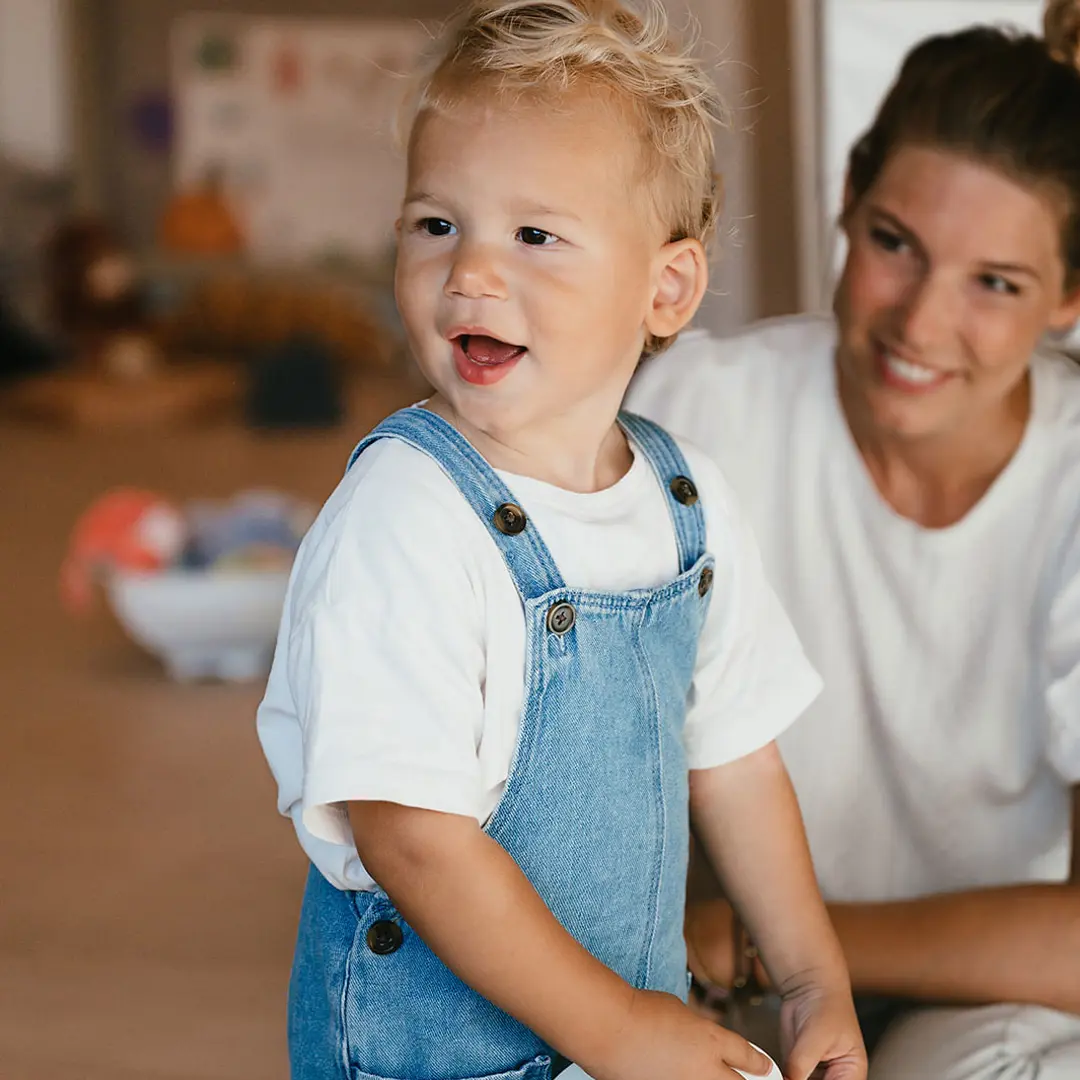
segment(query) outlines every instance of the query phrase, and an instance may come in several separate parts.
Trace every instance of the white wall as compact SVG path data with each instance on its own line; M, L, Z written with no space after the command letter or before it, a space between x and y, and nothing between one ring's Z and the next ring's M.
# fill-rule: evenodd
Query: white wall
M52 171L68 166L70 153L70 126L68 116L68 67L65 35L68 0L0 0L0 154L32 168Z

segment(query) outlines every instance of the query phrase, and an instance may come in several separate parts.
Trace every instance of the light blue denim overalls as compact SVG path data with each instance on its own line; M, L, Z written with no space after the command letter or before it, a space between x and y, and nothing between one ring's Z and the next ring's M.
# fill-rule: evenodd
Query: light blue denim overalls
M668 501L678 547L681 574L662 587L609 595L567 588L544 542L499 476L454 428L428 410L413 406L393 415L359 444L348 464L376 439L398 438L431 456L458 487L497 544L520 595L527 626L525 693L518 745L503 796L485 831L511 854L558 920L588 950L635 987L666 991L685 1000L688 988L683 923L688 852L688 773L681 734L700 633L711 594L713 559L706 554L703 512L682 454L667 433L640 417L623 413L619 421L656 472ZM293 1080L463 1080L471 1078L546 1080L567 1064L546 1043L455 977L405 922L384 892L340 892L312 866L304 901L290 990L289 1038Z

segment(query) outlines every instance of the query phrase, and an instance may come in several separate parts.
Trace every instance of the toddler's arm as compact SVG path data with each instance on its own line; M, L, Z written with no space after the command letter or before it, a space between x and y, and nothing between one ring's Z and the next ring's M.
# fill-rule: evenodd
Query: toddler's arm
M852 1002L849 979L841 949L818 890L795 794L775 742L730 764L690 773L691 813L695 834L708 856L733 906L740 912L760 950L771 979L784 998L783 1033L788 1057L784 1074L792 1080L806 1080L821 1061L828 1062L826 1080L862 1080L866 1075L866 1059Z
M511 857L482 831L475 819L383 802L353 802L348 805L358 851L366 868L436 955L466 983L527 1026L598 1080L735 1080L729 1066L767 1074L769 1062L742 1039L696 1016L673 996L635 990L588 953L555 919Z

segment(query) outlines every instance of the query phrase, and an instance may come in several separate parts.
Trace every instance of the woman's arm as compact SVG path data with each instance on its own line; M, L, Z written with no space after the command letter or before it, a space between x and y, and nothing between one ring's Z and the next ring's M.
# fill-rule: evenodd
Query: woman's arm
M912 901L875 904L834 904L829 908L856 991L971 1004L1003 1001L1033 1003L1080 1015L1080 845L1074 842L1071 879L1069 883L1024 885L936 896ZM723 900L694 904L688 913L687 933L699 977L722 986L730 983L732 966L731 910ZM1075 790L1073 804L1074 838L1080 824L1080 791Z

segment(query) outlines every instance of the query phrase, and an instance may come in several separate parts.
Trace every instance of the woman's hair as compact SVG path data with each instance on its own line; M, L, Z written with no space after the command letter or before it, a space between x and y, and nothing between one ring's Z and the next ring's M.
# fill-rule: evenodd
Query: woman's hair
M691 54L674 41L661 0L637 0L633 6L614 0L471 0L450 20L421 70L412 107L414 117L427 110L445 108L478 95L532 97L545 102L580 87L599 93L625 112L636 127L643 155L639 165L660 219L672 239L696 238L706 245L714 233L721 205L714 167L713 122L722 122L726 114L715 87Z
M908 144L954 152L997 169L1024 185L1046 189L1062 201L1061 251L1070 285L1080 279L1080 75L1073 63L1073 47L1067 43L1075 33L1075 8L1072 0L1047 12L1048 39L983 25L925 39L908 54L870 129L854 144L849 157L849 206L858 205L896 149Z

